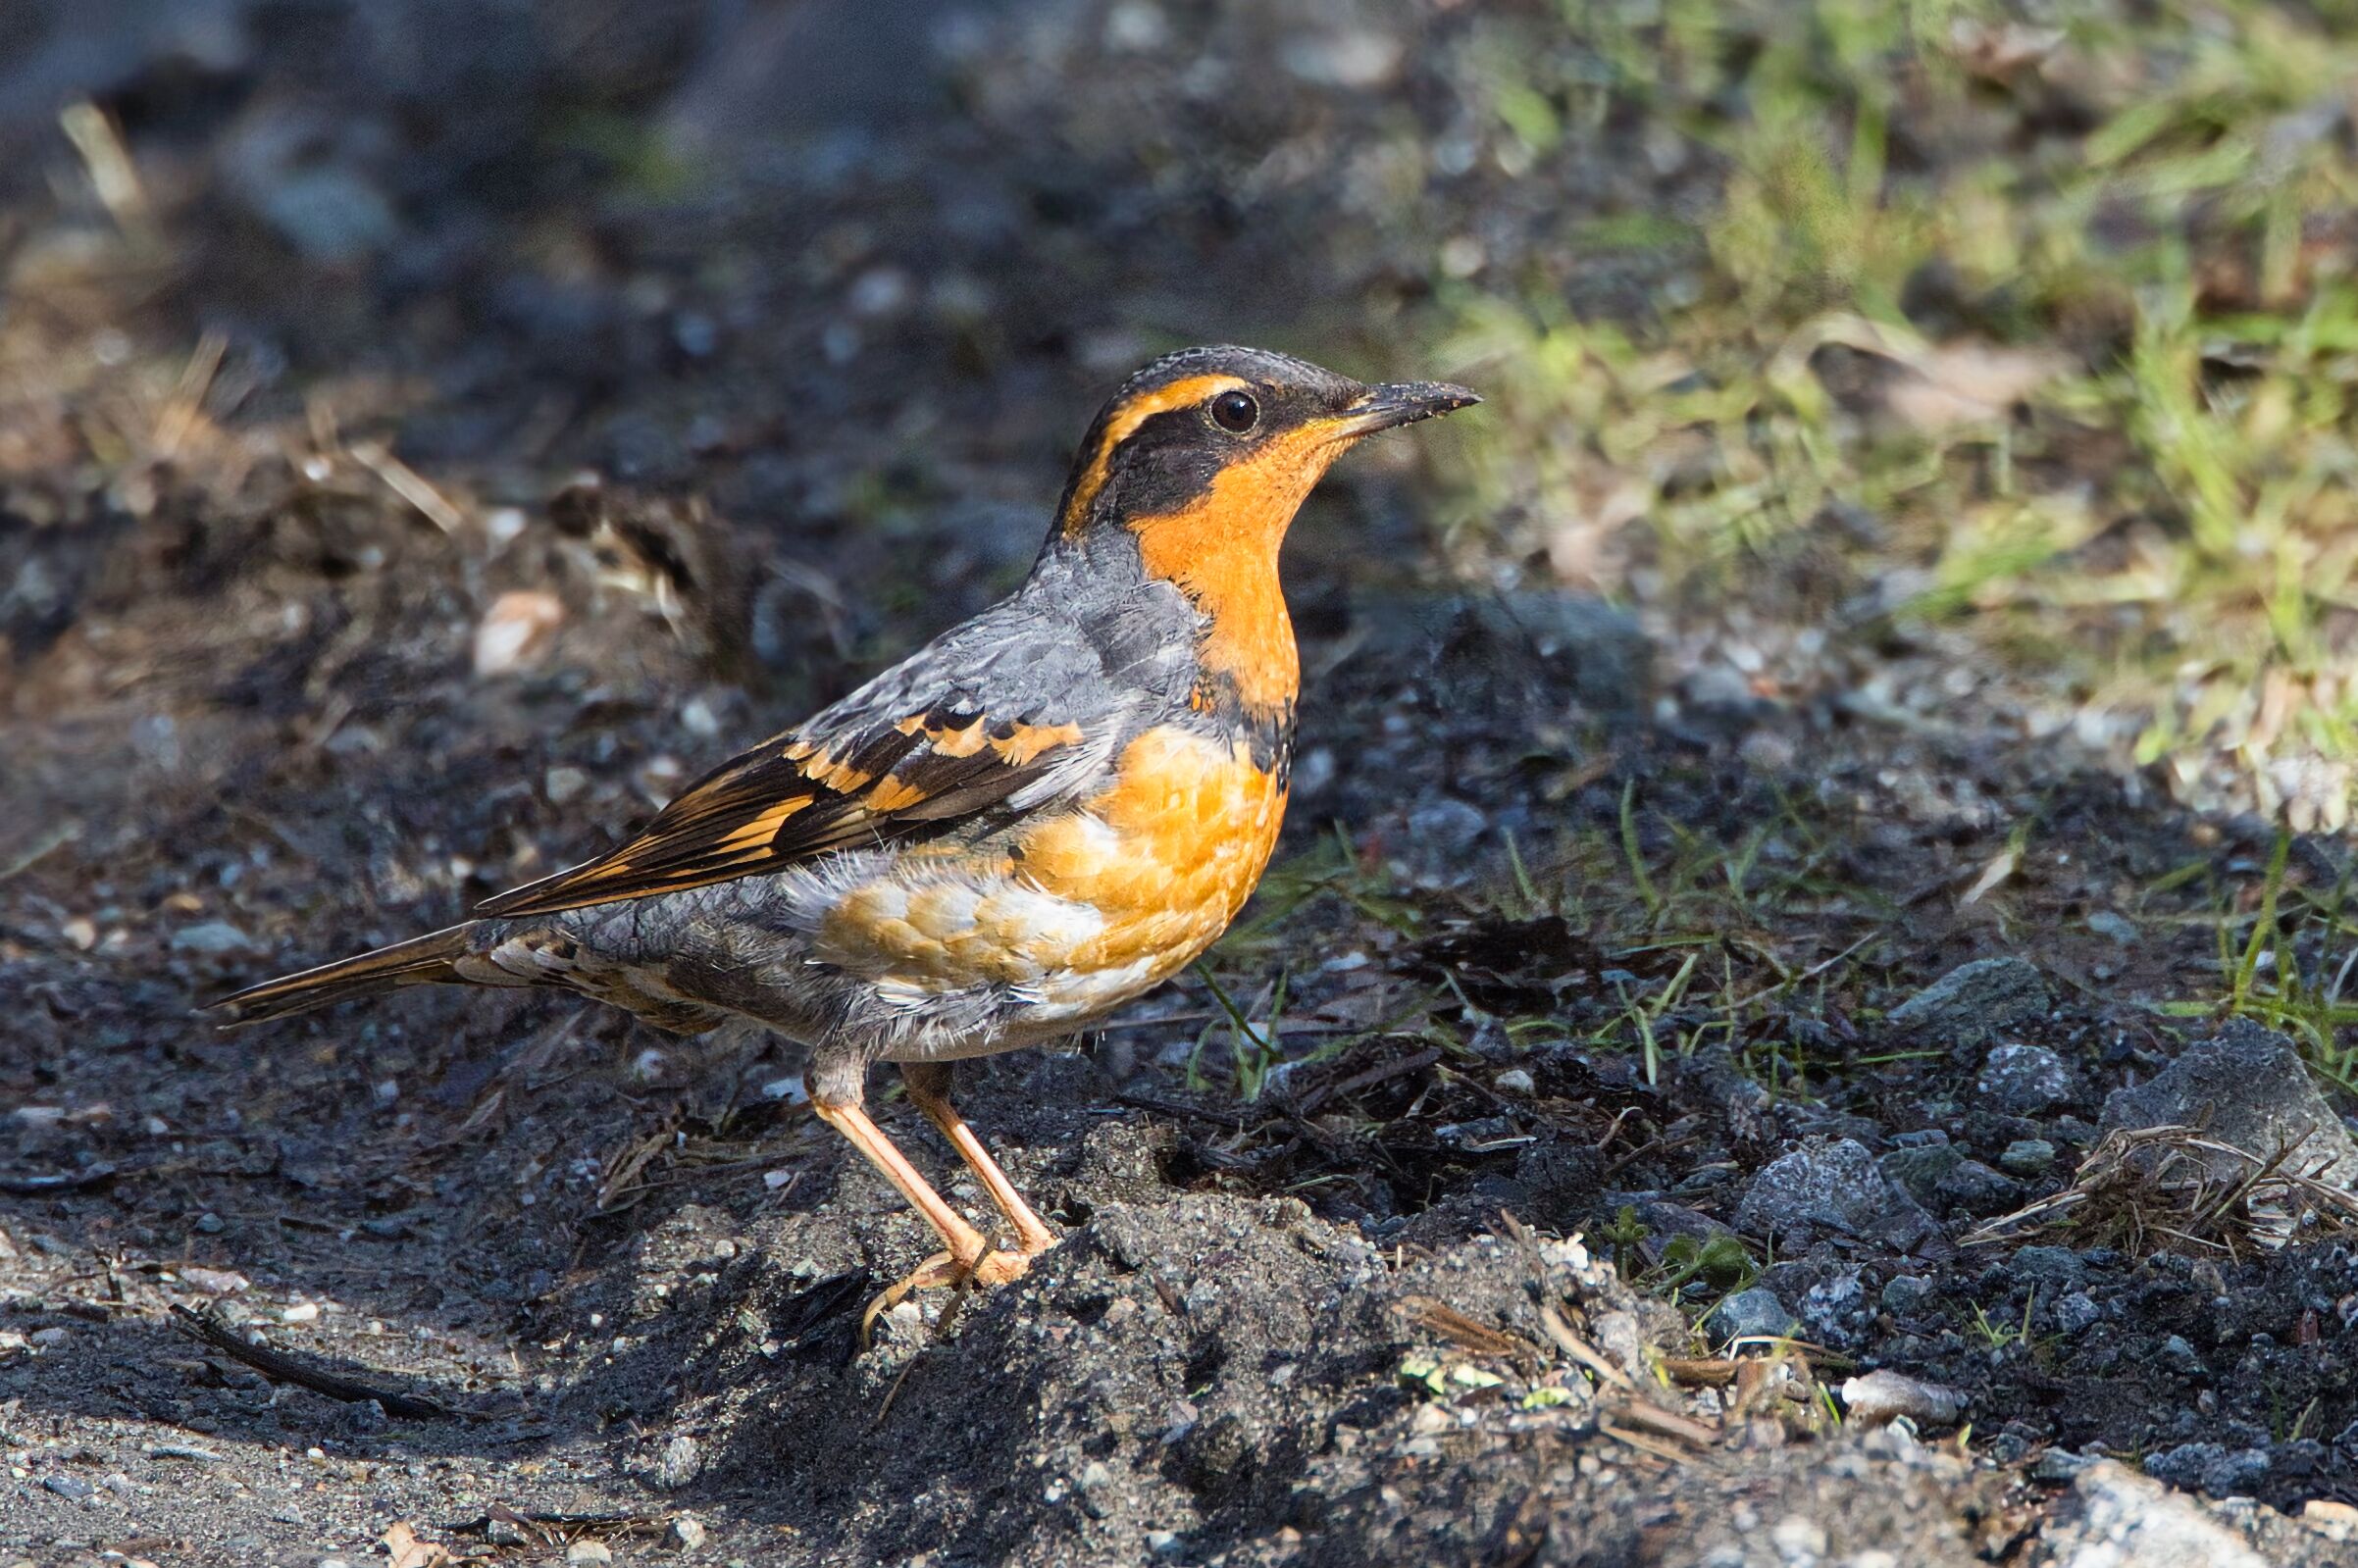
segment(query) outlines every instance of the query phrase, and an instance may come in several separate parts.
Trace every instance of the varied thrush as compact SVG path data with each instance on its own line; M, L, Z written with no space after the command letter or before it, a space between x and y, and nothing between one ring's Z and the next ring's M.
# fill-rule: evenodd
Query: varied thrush
M563 987L621 1007L666 1031L694 1035L741 1016L807 1044L810 1101L938 1232L947 1247L875 1301L869 1318L915 1287L1011 1281L1055 1240L948 1101L949 1062L1063 1037L1161 982L1198 957L1234 919L1264 871L1286 804L1299 682L1298 652L1277 571L1280 543L1305 496L1339 454L1368 435L1478 403L1472 391L1439 382L1367 386L1284 354L1205 346L1155 359L1114 393L1085 436L1045 545L1021 587L817 715L697 779L631 840L591 861L490 899L465 924L241 990L217 1004L253 1023L419 982ZM909 1096L973 1171L1014 1234L1000 1250L948 1204L862 1108L867 1068L899 1063Z

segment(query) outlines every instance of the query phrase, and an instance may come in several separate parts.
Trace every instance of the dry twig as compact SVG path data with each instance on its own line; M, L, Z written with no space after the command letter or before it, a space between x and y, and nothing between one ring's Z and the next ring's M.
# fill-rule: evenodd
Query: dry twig
M2303 1171L2290 1168L2296 1145L2285 1145L2266 1158L2188 1126L2173 1125L2112 1131L2090 1151L2067 1189L1976 1228L1962 1239L1967 1246L2020 1240L2028 1231L2065 1230L2138 1257L2175 1249L2238 1257L2244 1249L2273 1250L2283 1245L2304 1222L2325 1236L2358 1236L2358 1194L2324 1178L2324 1165Z
M456 1413L431 1400L369 1386L308 1365L269 1347L248 1342L225 1325L176 1302L172 1308L176 1321L186 1332L275 1381L290 1383L346 1403L376 1402L390 1416L412 1420L450 1419Z

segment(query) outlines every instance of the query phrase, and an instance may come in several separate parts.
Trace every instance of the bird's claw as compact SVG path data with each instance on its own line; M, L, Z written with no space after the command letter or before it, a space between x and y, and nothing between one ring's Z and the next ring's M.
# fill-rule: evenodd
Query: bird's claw
M969 1261L946 1250L933 1255L897 1283L878 1294L868 1305L861 1319L861 1340L863 1347L871 1341L874 1321L916 1290L973 1286L994 1287L1013 1282L1027 1272L1033 1257L1027 1253L993 1249Z

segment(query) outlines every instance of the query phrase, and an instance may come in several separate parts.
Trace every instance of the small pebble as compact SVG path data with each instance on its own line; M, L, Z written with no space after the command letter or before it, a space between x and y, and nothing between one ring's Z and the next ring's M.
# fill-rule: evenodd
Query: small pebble
M1997 1158L1999 1166L2010 1173L2021 1176L2032 1176L2044 1173L2053 1167L2056 1157L2056 1146L2050 1141L2038 1138L2012 1141Z
M1793 1314L1773 1291L1764 1287L1753 1287L1733 1293L1714 1307L1702 1323L1703 1332L1716 1342L1782 1336L1791 1332L1797 1324Z
M565 1561L574 1568L591 1568L595 1565L611 1564L614 1560L610 1549L600 1542L590 1540L576 1541L566 1548Z
M672 1532L683 1550L694 1550L700 1548L706 1542L706 1530L702 1523L692 1515L683 1514L672 1521Z
M1838 1391L1853 1422L1863 1426L1880 1426L1904 1415L1922 1425L1953 1425L1971 1400L1960 1391L1884 1369L1847 1380Z
M173 935L169 945L174 951L204 956L223 956L253 951L253 941L241 929L226 921L209 921L183 928Z
M1803 1514L1787 1515L1769 1529L1769 1540L1781 1559L1790 1564L1813 1563L1825 1554L1829 1547L1828 1536L1822 1525Z
M658 1461L654 1476L655 1485L665 1490L675 1490L692 1482L703 1470L704 1458L699 1444L693 1436L680 1432L669 1440Z
M1493 1087L1499 1093L1524 1096L1535 1093L1535 1082L1531 1074L1524 1069L1516 1068L1503 1072L1494 1080Z

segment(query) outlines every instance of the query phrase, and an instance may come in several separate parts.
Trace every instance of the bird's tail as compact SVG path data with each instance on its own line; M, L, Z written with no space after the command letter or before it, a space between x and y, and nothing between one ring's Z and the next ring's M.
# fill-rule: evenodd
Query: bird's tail
M231 1014L227 1022L231 1027L276 1019L411 985L463 982L455 961L469 953L475 923L466 923L248 987L210 1004Z

